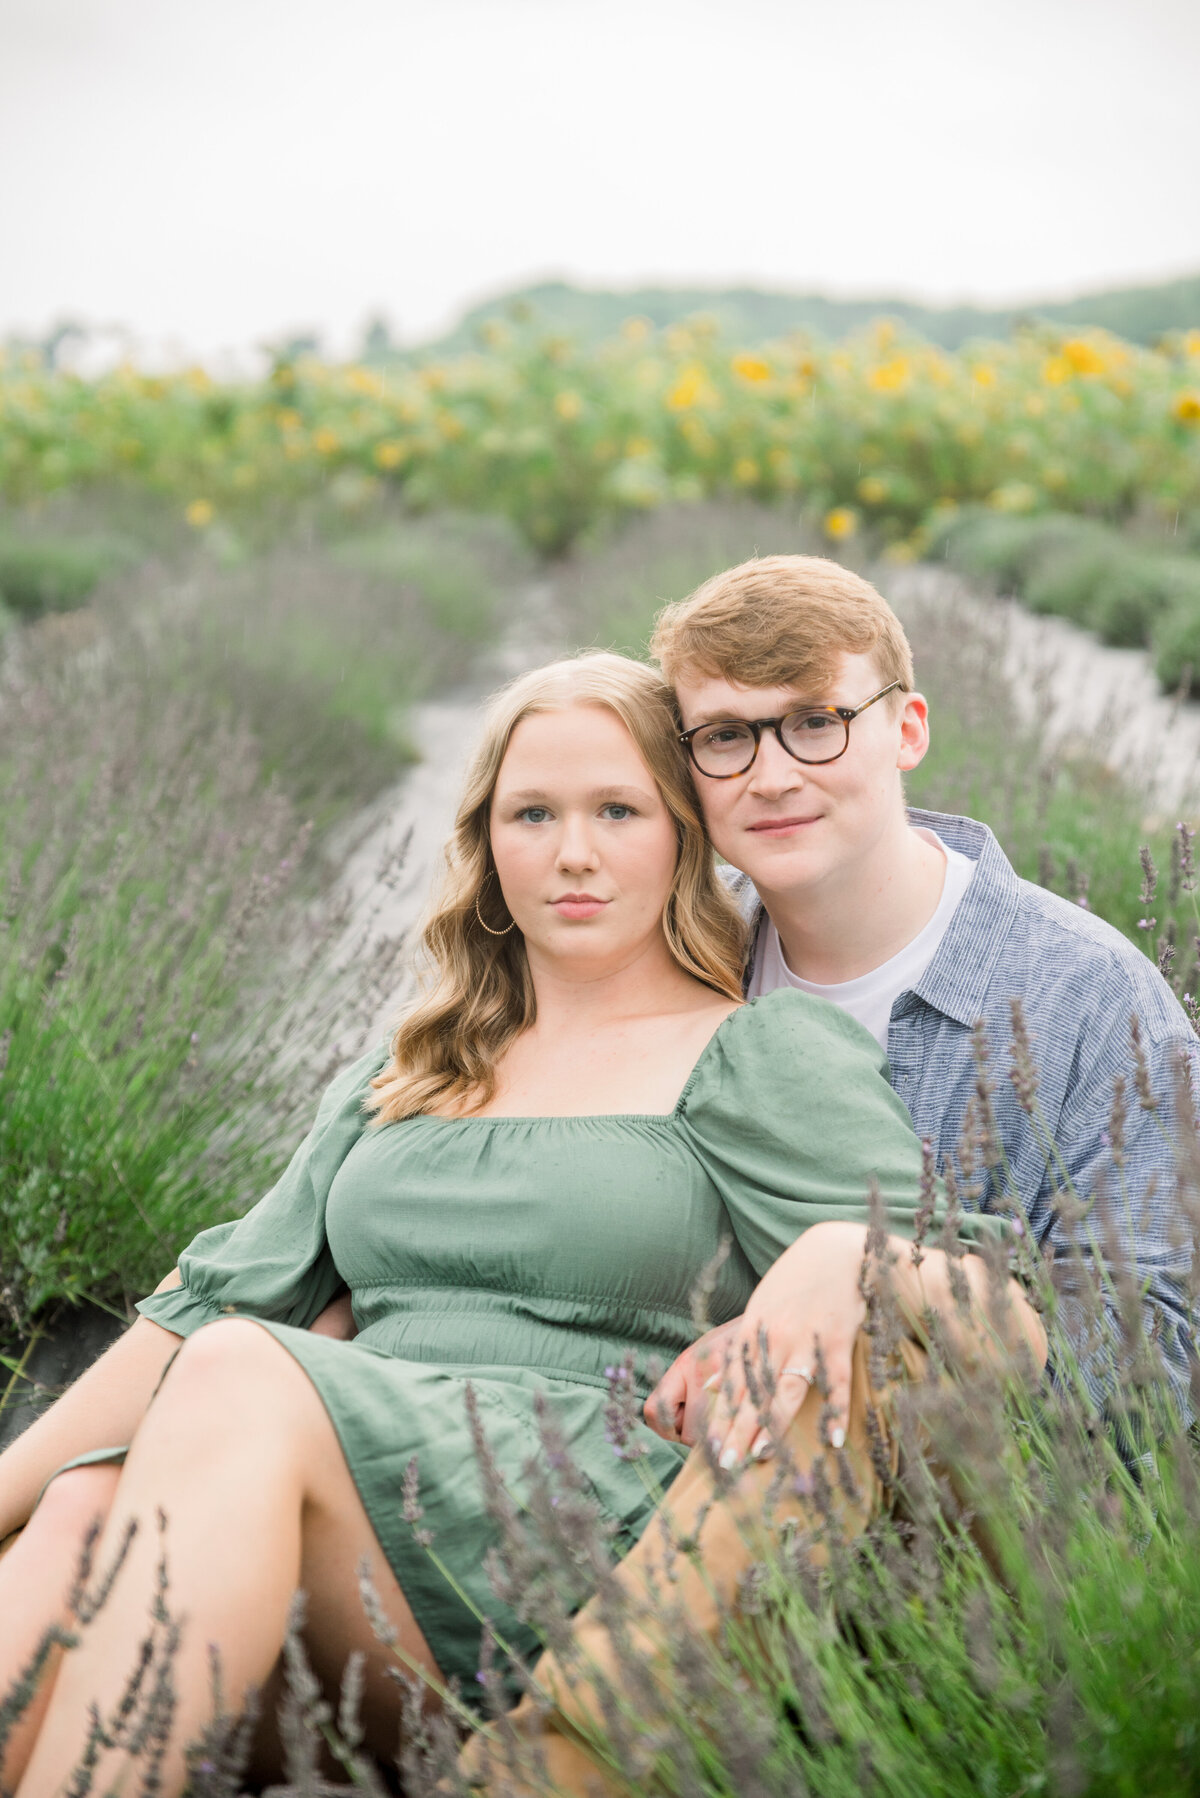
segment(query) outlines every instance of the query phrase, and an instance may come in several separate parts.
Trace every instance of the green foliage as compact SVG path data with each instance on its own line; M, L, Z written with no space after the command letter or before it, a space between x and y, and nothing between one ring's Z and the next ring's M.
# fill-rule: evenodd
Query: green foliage
M1108 567L1101 571L1093 590L1091 617L1094 627L1104 641L1119 647L1141 647L1151 639L1158 617L1170 605L1175 585L1167 560L1131 553L1114 556ZM1196 584L1200 588L1200 563L1196 563Z
M1156 671L1164 687L1173 691L1185 689L1194 695L1200 692L1200 571L1193 564L1188 571L1188 579L1177 582L1170 602L1157 621L1153 637Z
M1086 628L1094 623L1098 588L1111 567L1113 546L1093 534L1088 539L1065 544L1042 559L1035 559L1020 594L1033 612L1065 617L1071 622Z
M1099 588L1111 572L1115 555L1124 548L1118 536L1097 521L1061 514L1018 516L969 508L952 519L940 533L938 546L953 564L1003 594L1018 594L1034 612L1057 614L1084 626L1095 623Z
M68 539L18 534L0 531L0 601L13 613L28 620L50 612L71 610L85 603L104 578L137 560L137 547L121 538L108 536Z
M427 348L444 355L469 346L483 327L515 318L534 316L545 329L595 341L615 333L629 317L643 317L661 329L701 313L715 317L729 336L751 343L803 330L831 339L843 337L885 316L949 350L986 337L1001 337L1036 320L1071 329L1103 328L1138 343L1149 344L1166 334L1200 327L1200 277L1194 276L1151 286L1105 291L1067 302L1035 302L1019 309L985 309L971 306L931 307L887 295L865 300L834 300L819 294L765 292L757 289L641 288L617 292L582 288L558 281L517 289L471 309L448 336Z
M24 1324L54 1298L145 1288L159 1278L190 1231L243 1205L271 1165L278 1139L254 1129L247 1100L268 1073L253 1041L261 1022L248 974L269 930L267 911L291 882L303 846L287 802L257 787L251 745L190 708L157 705L132 663L136 647L125 643L125 668L85 675L47 649L8 669L0 699L5 924L0 974L0 1028L6 1063L0 1089L0 1255L7 1312Z
M331 548L334 561L367 575L421 595L422 612L437 630L457 642L473 646L493 638L503 620L503 605L517 579L530 573L518 540L496 520L465 513L396 520L340 538Z
M1047 325L951 353L880 319L834 347L790 332L750 347L703 314L661 328L634 316L601 342L549 329L532 317L484 321L472 346L438 361L431 353L377 367L328 365L293 344L262 381L218 385L200 368L154 377L125 366L91 382L68 377L27 356L0 364L0 497L10 504L40 503L57 494L155 495L168 499L178 523L230 558L279 534L298 513L329 524L367 518L388 494L402 493L409 509L490 512L508 520L541 555L556 559L621 517L676 501L743 497L803 508L839 548L852 540L887 543L902 560L921 555L951 509L984 504L1003 514L1082 513L1122 523L1138 512L1191 532L1200 513L1200 331L1145 349L1092 329L1073 336Z
M767 1687L767 1668L778 1682L779 1709L770 1790L819 1792L826 1798L989 1795L1004 1798L1015 1792L1135 1798L1148 1791L1180 1798L1193 1791L1200 1673L1189 1620L1200 1593L1200 1562L1187 1541L1194 1513L1194 1450L1179 1440L1161 1468L1160 1513L1154 1523L1116 1475L1103 1497L1052 1450L1048 1458L1065 1480L1052 1500L1032 1464L1009 1472L1002 1487L1023 1525L1005 1528L988 1508L985 1530L1001 1542L1002 1571L989 1569L967 1536L945 1539L923 1563L885 1527L857 1559L842 1557L821 1601L807 1600L801 1582L780 1580L776 1600L742 1650L742 1664L758 1694ZM1004 1425L993 1417L995 1451L1001 1452Z
M352 544L288 546L226 568L192 549L169 573L157 562L108 581L91 610L18 629L0 669L0 1061L0 1321L25 1328L52 1303L92 1295L111 1300L152 1287L197 1228L238 1211L265 1188L311 1104L340 1027L379 977L379 968L353 968L328 987L321 958L345 922L320 897L331 870L309 847L311 825L330 826L393 781L409 758L406 708L428 690L462 675L479 643L495 631L526 561L493 522L466 528L418 520L394 525L387 540L398 562L372 575L353 566Z
M1200 637L1200 557L1179 553L1173 539L1155 541L1093 520L1053 514L1022 518L968 509L940 527L936 544L951 563L1002 592L1016 594L1034 611L1058 615L1097 632L1106 642L1125 647L1154 646L1158 675L1167 689L1177 688L1185 671L1200 666L1195 653Z

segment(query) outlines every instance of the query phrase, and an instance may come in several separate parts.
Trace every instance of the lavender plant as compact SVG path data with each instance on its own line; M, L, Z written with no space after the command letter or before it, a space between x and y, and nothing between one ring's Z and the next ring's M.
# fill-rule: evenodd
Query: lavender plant
M1195 1623L1200 1609L1200 1458L1172 1406L1156 1341L1143 1328L1134 1271L1093 1251L1087 1200L1063 1182L1059 1202L1079 1249L1046 1268L1026 1241L1021 1265L1046 1319L1061 1380L1035 1397L1019 1369L963 1370L936 1318L923 1319L933 1378L896 1393L897 1466L873 1443L887 1508L850 1542L836 1525L835 1489L855 1474L842 1460L809 1484L809 1527L778 1529L761 1545L714 1648L697 1639L673 1594L668 1557L655 1603L671 1620L665 1664L639 1647L638 1609L611 1575L614 1541L546 1412L519 1507L495 1471L481 1427L476 1443L499 1543L490 1568L495 1591L547 1647L571 1664L571 1613L593 1587L617 1652L615 1673L574 1664L598 1695L587 1746L607 1790L643 1798L926 1798L1182 1798L1195 1790L1200 1692ZM112 658L86 628L62 619L56 637L36 638L0 695L0 759L23 803L0 815L27 897L11 909L8 943L27 976L0 986L22 1071L18 1092L43 1154L84 1139L111 1091L135 1093L144 1160L106 1136L145 1177L133 1190L154 1227L188 1232L212 1218L212 1182L173 1211L174 1177L205 1132L223 1203L236 1204L262 1140L237 1136L236 1117L309 1098L317 1079L274 1099L240 999L221 998L255 957L260 920L287 917L297 814L251 771L248 739L230 722L215 732L176 699L155 711L140 662ZM1191 826L1185 821L1146 844L1138 803L1096 765L1053 758L1018 719L987 643L912 619L913 638L940 730L913 799L987 818L1020 866L1128 929L1183 995L1195 994L1200 932ZM523 1689L552 1722L532 1657L510 1659L480 1618L479 1713L450 1689L433 1710L418 1679L396 1658L400 1757L387 1766L367 1751L351 1665L340 1695L315 1686L298 1609L285 1655L285 1756L276 1797L355 1788L441 1798L468 1790L454 1757L463 1731L485 1739L490 1793L554 1790L543 1748L506 1724L503 1707ZM739 554L798 546L739 518L698 547L697 515L661 513L645 524L641 547L615 544L563 579L580 635L635 641L632 622ZM1031 1117L1037 1117L1037 1066L1018 1010L1008 1069L981 1063L961 1157L964 1184L939 1229L930 1200L912 1253L954 1244L953 1212L985 1165L1004 1168L990 1119L993 1082L1010 1078ZM206 1798L250 1790L254 1715L232 1715L214 1678L213 1725L192 1751L192 1791ZM25 1233L7 1220L0 1260L26 1251L32 1268L11 1299L27 1316L34 1285L49 1244L75 1255L76 1286L95 1244L76 1249L61 1187ZM873 1371L882 1382L901 1326L875 1235L864 1270ZM1200 1137L1190 1105L1176 1094L1174 1131L1183 1228L1200 1229ZM1109 1133L1117 1158L1132 1107L1168 1107L1148 1086L1133 1027L1128 1079L1114 1090ZM606 1429L614 1455L636 1451L631 1379L614 1364ZM1080 1345L1103 1338L1118 1398L1102 1420L1079 1373ZM170 1675L161 1658L137 1688L137 1705L167 1716ZM191 1041L190 994L211 1005L222 1060ZM415 1465L396 1503L433 1556ZM34 1670L0 1706L0 1737L33 1691ZM35 719L50 772L42 779L17 725ZM1001 1337L1005 1270L995 1264L986 1305ZM144 1252L154 1232L122 1210L130 1252ZM772 1377L766 1362L749 1368L765 1424ZM796 1476L784 1444L776 1451L775 1503ZM176 1132L163 1095L178 1089L195 1107ZM364 1613L386 1647L390 1632L366 1584ZM71 1031L104 1046L95 1068ZM100 1154L78 1164L106 1180Z
M668 601L682 598L710 575L756 555L780 553L824 554L819 531L795 511L732 499L700 505L669 505L640 517L599 541L590 552L561 567L558 582L561 608L579 642L634 655L643 655L656 612Z
M1142 1452L1133 1462L1098 1417L1083 1381L1072 1377L1077 1339L1103 1320L1107 1281L1123 1284L1120 1261L1072 1280L1070 1313L1060 1305L1061 1268L1041 1265L1029 1244L1022 1267L1046 1319L1058 1382L1037 1390L1019 1361L961 1365L948 1334L926 1318L931 1377L892 1388L889 1420L899 1453L877 1459L886 1506L861 1534L846 1536L838 1500L861 1476L842 1452L802 1474L782 1437L752 1562L712 1644L695 1634L673 1584L672 1566L694 1552L694 1540L674 1540L650 1599L636 1599L611 1576L613 1545L547 1409L519 1507L496 1471L482 1427L475 1432L487 1505L499 1535L492 1581L596 1701L580 1734L603 1792L639 1798L887 1798L1045 1795L1049 1798L1181 1798L1192 1792L1200 1732L1200 1672L1194 1624L1200 1589L1200 1449L1162 1397L1166 1378L1136 1306L1122 1308L1111 1348L1119 1407ZM407 1798L464 1798L471 1785L454 1758L464 1728L483 1738L477 1777L490 1795L557 1792L543 1741L502 1716L514 1680L551 1725L553 1708L539 1700L537 1662L498 1675L494 1639L481 1619L482 1714L472 1716L449 1690L440 1711L423 1702L421 1683L396 1659L399 1756L388 1766L370 1756L358 1711L359 1663L348 1665L340 1694L322 1691L309 1668L303 1608L295 1607L284 1656L283 1765L273 1798L402 1788ZM153 1746L169 1713L173 1628L164 1574L151 1638L131 1676L122 1717L102 1720L104 1738L130 1743L130 1791L154 1792ZM190 1755L197 1798L225 1798L247 1789L255 1716L229 1713L214 1675L213 1723ZM884 1219L877 1213L863 1266L873 1378L884 1390L905 1319L893 1291ZM1036 1109L1036 1074L1018 1010L1009 1069L979 1068L979 1105L960 1159L976 1160L993 1077L1011 1077ZM569 1615L579 1601L581 1571L597 1589L615 1660L601 1671L573 1651ZM1200 1229L1200 1132L1190 1106L1177 1110L1179 1194L1186 1227ZM632 1418L623 1366L612 1368L609 1431L613 1453L628 1453ZM1008 1269L998 1260L981 1319L1001 1341ZM429 1553L437 1549L423 1521L415 1466L402 1496L406 1515ZM364 1614L385 1648L396 1639L365 1579ZM768 1423L772 1373L764 1357L754 1370L760 1418ZM10 1724L33 1691L33 1670L0 1709ZM935 1222L932 1202L912 1258ZM805 1523L796 1523L795 1492L803 1491ZM711 1469L723 1491L737 1476Z
M8 635L0 681L0 1333L22 1336L55 1300L117 1303L157 1280L195 1230L240 1209L265 1188L334 1061L353 1052L399 977L391 946L374 944L369 962L347 955L346 920L325 895L336 866L318 850L326 833L389 784L415 752L406 735L406 708L429 687L459 677L495 631L526 564L496 521L399 520L377 516L369 533L293 537L252 560L186 545L147 517L132 521L157 553L101 582L87 606ZM49 521L65 538L96 521L75 507ZM17 1375L0 1397L0 1411L24 1390Z
M113 619L135 629L147 642L156 679L216 719L239 725L252 735L264 775L275 777L302 812L321 828L388 786L417 754L408 732L408 713L425 694L464 677L481 649L493 642L527 572L525 561L495 520L375 520L373 529L329 540L314 533L286 538L259 555L223 563L203 551L152 562L99 591L94 602L102 623Z
M263 780L256 746L244 727L172 692L143 636L115 626L105 633L77 617L25 634L0 671L0 1243L0 1300L11 1328L22 1332L51 1301L92 1296L111 1303L154 1284L196 1229L245 1206L268 1182L339 1048L331 1023L375 987L376 968L344 973L337 992L324 979L323 954L343 923L333 907L317 908L304 877L310 833L278 784ZM279 1029L290 1009L289 1028L321 1051L284 1069ZM299 945L282 961L278 944Z

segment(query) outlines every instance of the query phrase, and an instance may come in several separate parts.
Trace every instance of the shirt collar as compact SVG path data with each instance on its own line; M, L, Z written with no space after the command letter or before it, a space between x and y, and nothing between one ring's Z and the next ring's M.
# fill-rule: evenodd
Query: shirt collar
M1020 903L1020 880L988 826L969 818L911 809L907 812L911 826L932 830L945 844L974 860L977 868L929 965L913 989L915 996L962 1025L972 1026L984 1012L988 990Z
M1020 881L989 827L968 817L908 809L909 824L933 831L948 847L959 851L977 864L974 875L931 962L912 990L914 997L969 1028L983 1014L988 988L1017 912L1020 896ZM747 989L760 945L765 909L748 877L736 874L729 883L751 931L751 951L746 973Z

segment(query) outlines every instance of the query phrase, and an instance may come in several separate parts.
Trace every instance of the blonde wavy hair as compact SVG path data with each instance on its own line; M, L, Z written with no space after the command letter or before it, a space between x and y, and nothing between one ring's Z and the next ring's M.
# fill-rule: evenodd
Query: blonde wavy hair
M378 1125L417 1115L437 1106L459 1116L486 1105L495 1093L497 1063L514 1040L535 1021L535 999L522 934L488 935L478 916L498 931L507 922L489 838L489 815L497 778L514 729L526 715L583 706L606 707L621 720L642 755L675 822L678 857L661 925L671 954L684 971L731 999L740 999L745 931L731 898L718 876L677 734L679 728L670 689L655 669L616 654L594 653L557 662L520 677L494 697L486 717L483 739L470 764L452 836L447 845L445 874L422 933L426 989L400 1021L392 1040L390 1062L373 1082L367 1102Z

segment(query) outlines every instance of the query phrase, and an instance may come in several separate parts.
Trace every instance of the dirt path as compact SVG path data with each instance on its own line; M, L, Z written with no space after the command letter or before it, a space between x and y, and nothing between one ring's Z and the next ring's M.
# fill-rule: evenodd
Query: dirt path
M887 589L901 615L911 606L928 607L951 628L986 631L992 636L1018 706L1029 721L1040 719L1048 748L1085 749L1145 796L1150 809L1164 816L1194 816L1200 808L1200 702L1180 702L1163 694L1146 650L1113 648L1063 619L1032 614L1016 600L981 596L956 575L938 566L919 565L889 573Z

